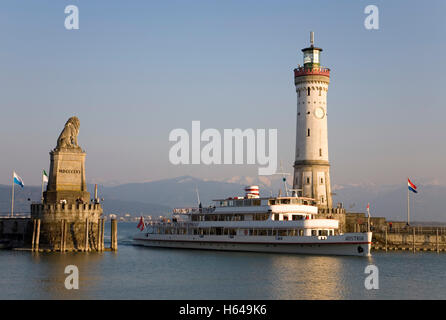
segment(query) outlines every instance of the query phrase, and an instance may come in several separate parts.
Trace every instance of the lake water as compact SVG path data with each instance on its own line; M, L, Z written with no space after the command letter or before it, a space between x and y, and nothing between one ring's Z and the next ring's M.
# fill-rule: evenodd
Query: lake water
M373 257L335 257L250 253L145 248L131 245L131 238L136 229L136 223L119 223L118 228L119 245L118 252L88 253L35 253L19 251L0 250L0 299L446 299L446 253L373 253ZM368 264L375 264L379 269L379 290L365 290L364 281L367 276L364 271ZM79 269L79 290L67 290L64 285L65 277L64 270L67 265L76 265Z

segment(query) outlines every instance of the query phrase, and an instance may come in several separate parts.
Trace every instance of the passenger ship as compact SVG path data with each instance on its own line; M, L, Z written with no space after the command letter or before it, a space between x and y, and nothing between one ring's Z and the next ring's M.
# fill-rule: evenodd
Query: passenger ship
M171 220L152 221L143 225L143 230L134 235L134 245L175 248L239 251L322 255L336 255L369 256L372 238L372 232L350 233L343 233L339 231L339 220L318 217L318 209L314 204L314 199L295 196L259 197L258 185L245 188L245 197L237 197L215 200L215 206L207 207L174 209Z

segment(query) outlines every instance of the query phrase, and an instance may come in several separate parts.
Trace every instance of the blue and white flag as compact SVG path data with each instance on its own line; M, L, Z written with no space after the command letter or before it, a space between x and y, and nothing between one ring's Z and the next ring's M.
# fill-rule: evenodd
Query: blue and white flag
M13 175L14 183L21 186L23 189L24 185L23 181L15 172L14 170Z

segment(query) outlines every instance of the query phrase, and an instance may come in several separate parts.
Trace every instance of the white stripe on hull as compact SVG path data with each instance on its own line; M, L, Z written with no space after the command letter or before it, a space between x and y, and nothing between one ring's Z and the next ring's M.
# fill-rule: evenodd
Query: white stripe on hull
M193 249L211 250L232 251L244 251L255 252L278 253L304 254L323 255L338 255L361 256L366 256L370 255L370 243L364 242L354 242L350 243L346 242L332 242L308 243L274 242L257 242L239 241L235 242L225 241L209 241L197 239L193 240L171 239L152 239L141 237L134 237L134 244L143 246L154 247Z

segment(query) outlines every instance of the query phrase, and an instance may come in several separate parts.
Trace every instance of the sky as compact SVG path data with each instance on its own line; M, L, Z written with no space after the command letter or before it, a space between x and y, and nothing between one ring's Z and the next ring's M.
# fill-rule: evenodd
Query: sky
M296 98L292 69L303 63L301 49L309 45L309 31L315 31L315 45L323 48L321 63L332 70L328 94L329 157L333 184L400 184L409 176L414 182L446 184L446 157L444 121L446 114L444 98L446 36L446 2L442 0L421 3L417 1L269 1L256 0L198 1L49 1L19 1L5 0L0 3L0 184L11 184L12 169L16 171L28 185L40 185L42 168L49 169L49 151L55 147L58 136L68 118L74 115L80 119L79 145L87 152L87 181L91 183L112 184L149 181L186 175L209 179L228 179L234 176L256 176L259 165L172 165L169 160L169 150L175 144L167 139L172 129L183 128L190 132L192 121L200 120L202 129L262 128L278 130L278 160L283 162L283 171L291 172L295 154ZM379 30L367 30L364 26L365 6L375 4L379 10ZM64 8L71 4L79 7L79 30L66 30Z

